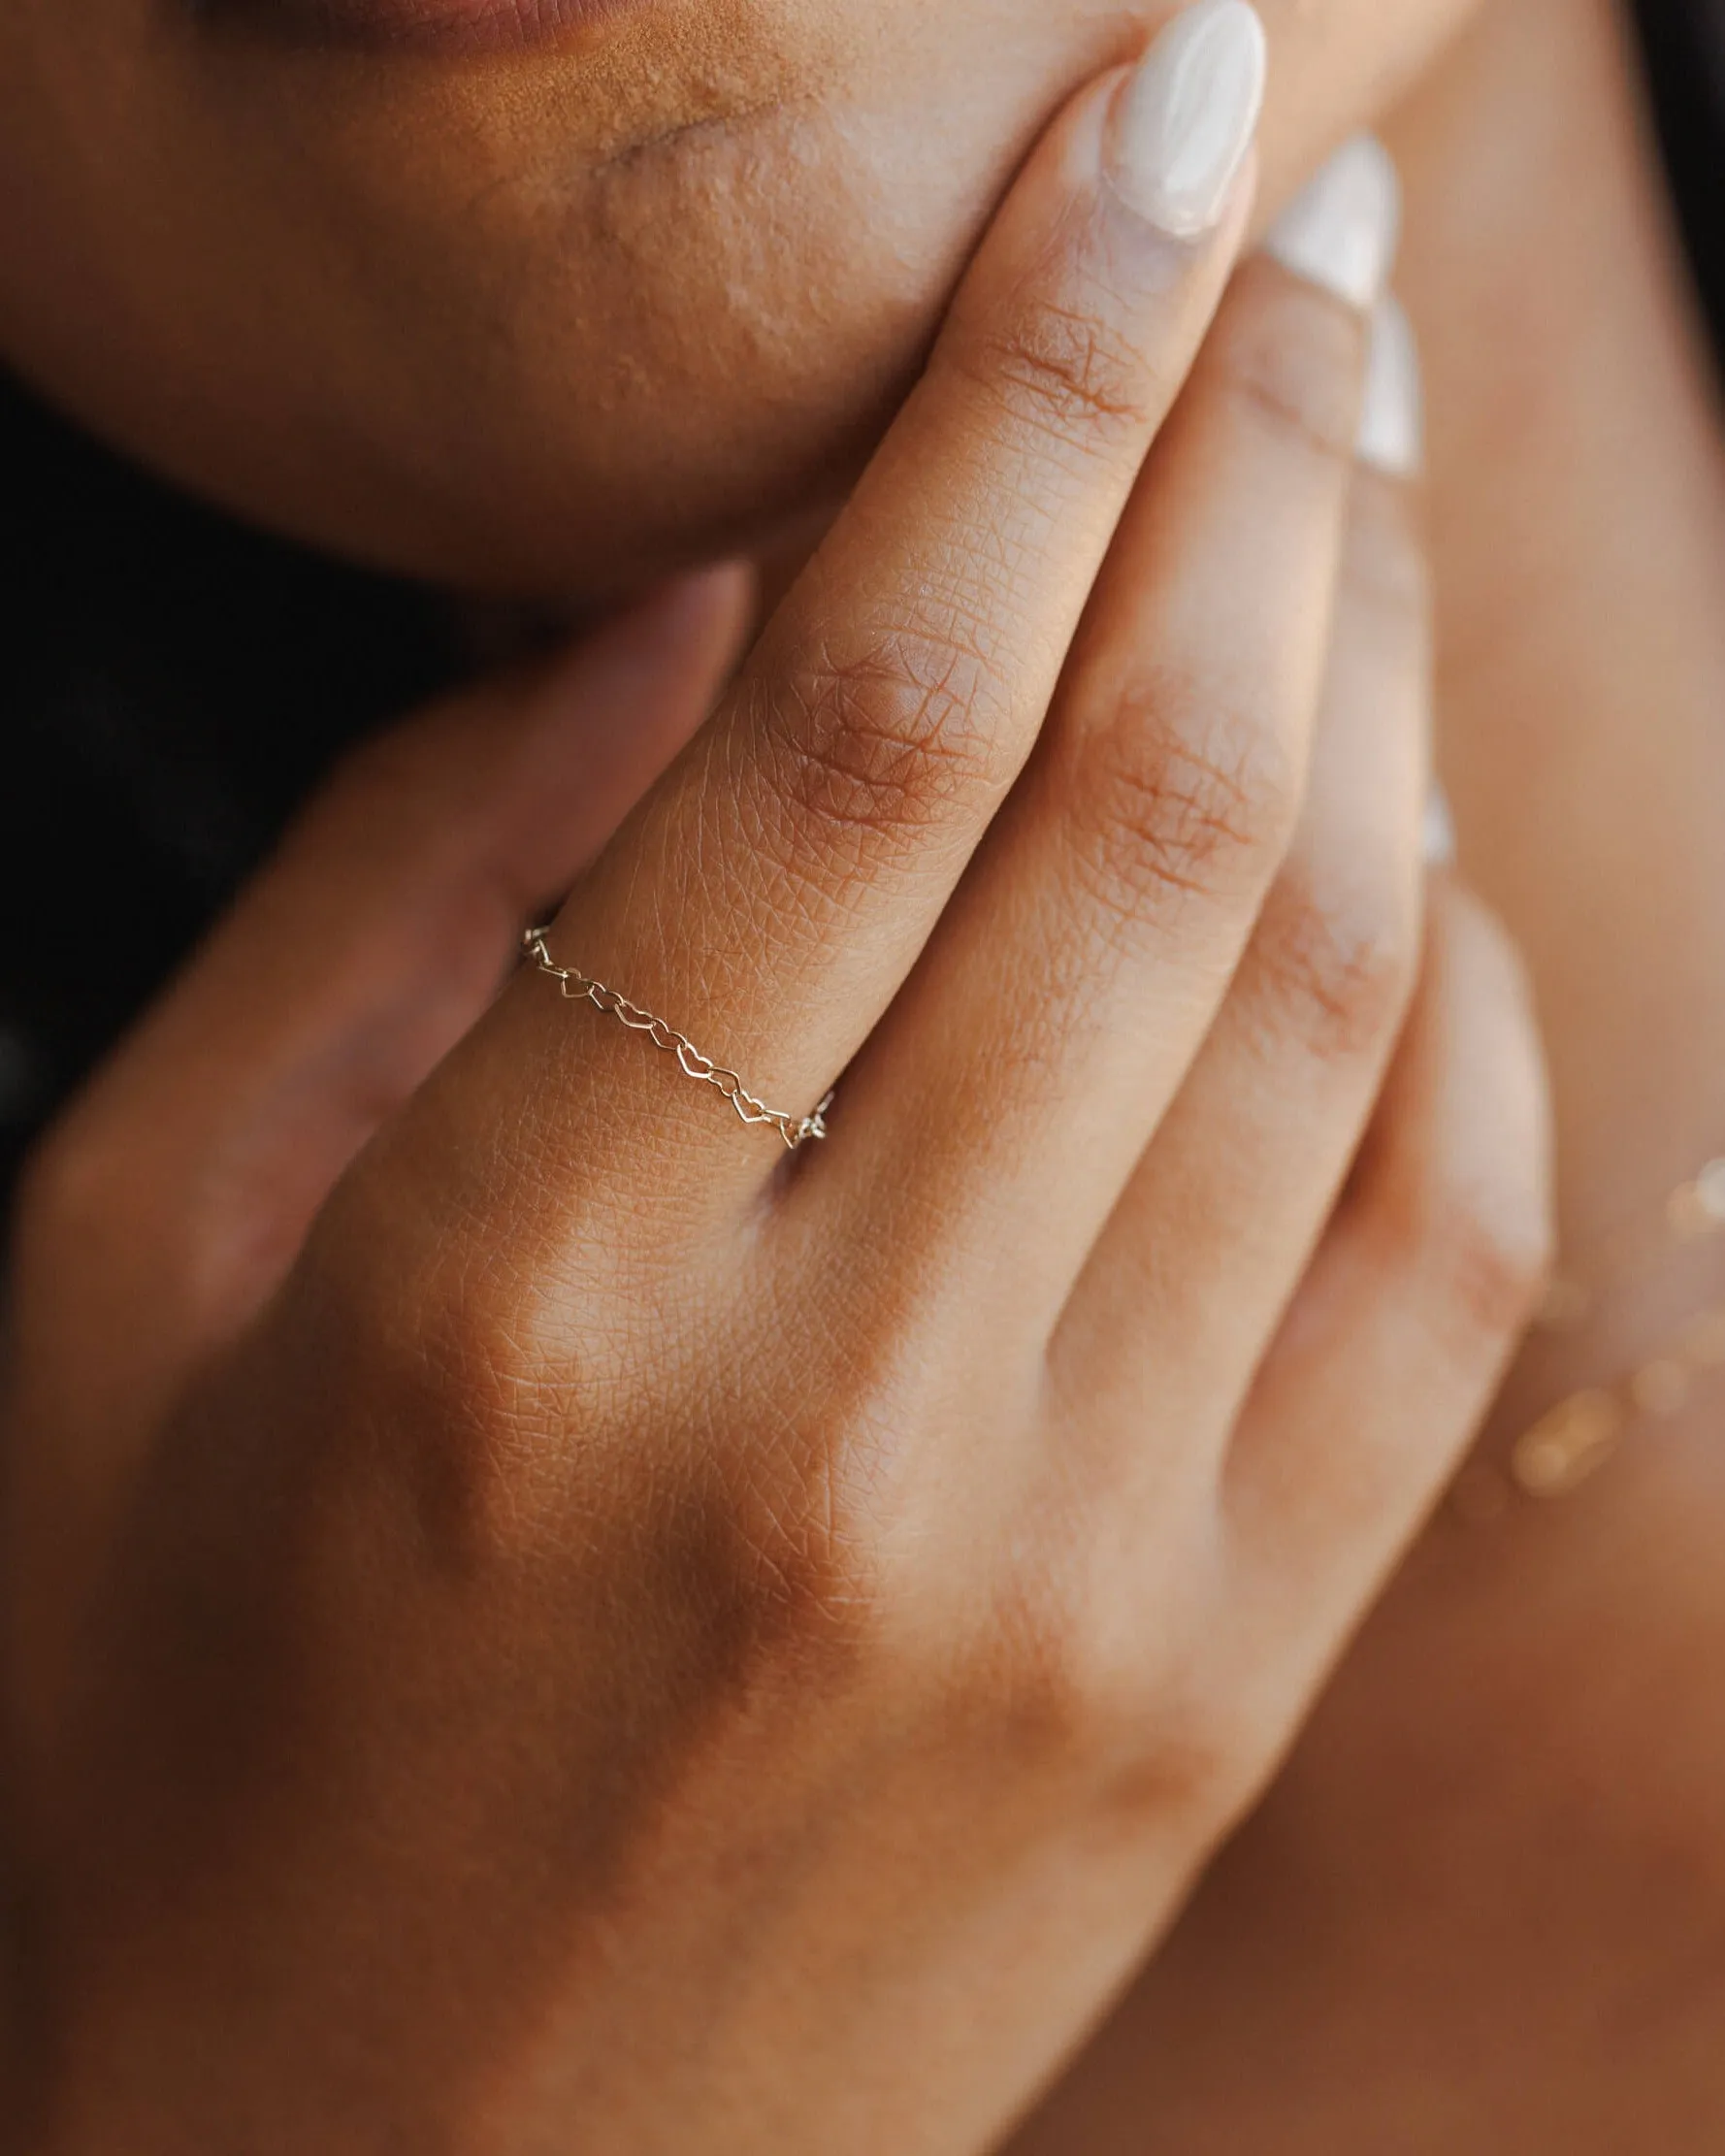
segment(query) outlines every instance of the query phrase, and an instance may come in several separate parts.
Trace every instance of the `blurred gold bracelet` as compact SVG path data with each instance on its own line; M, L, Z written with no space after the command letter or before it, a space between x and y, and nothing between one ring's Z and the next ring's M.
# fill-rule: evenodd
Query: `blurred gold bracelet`
M1725 1297L1706 1303L1637 1364L1614 1378L1565 1394L1518 1436L1506 1460L1510 1479L1520 1492L1538 1499L1557 1499L1582 1486L1614 1455L1638 1425L1673 1418L1691 1404L1698 1387L1714 1373L1725 1371ZM1725 1234L1725 1160L1714 1159L1671 1193L1665 1204L1659 1239L1670 1245L1694 1245ZM1535 1327L1552 1335L1573 1332L1599 1307L1606 1291L1560 1273L1550 1287ZM1476 1508L1488 1493L1475 1470L1465 1477L1456 1493L1464 1509Z

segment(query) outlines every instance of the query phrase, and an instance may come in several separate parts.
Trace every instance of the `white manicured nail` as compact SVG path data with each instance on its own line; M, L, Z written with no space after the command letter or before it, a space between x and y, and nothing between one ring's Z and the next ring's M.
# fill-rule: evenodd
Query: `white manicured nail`
M1153 225L1182 241L1197 240L1218 226L1226 211L1254 136L1263 104L1268 49L1261 19L1247 0L1199 0L1163 30L1117 96L1110 122L1108 151L1110 175L1117 191Z
M1360 462L1398 479L1415 476L1421 470L1423 452L1423 398L1416 335L1404 310L1392 295L1384 295L1374 309L1366 388L1356 452Z
M1423 858L1428 866L1439 869L1453 866L1457 857L1456 833L1448 799L1441 785L1433 781L1425 805L1421 840Z
M1399 177L1389 153L1374 136L1359 135L1343 146L1272 226L1265 243L1268 251L1289 271L1324 288L1362 312L1373 308L1387 283L1400 234L1401 195Z

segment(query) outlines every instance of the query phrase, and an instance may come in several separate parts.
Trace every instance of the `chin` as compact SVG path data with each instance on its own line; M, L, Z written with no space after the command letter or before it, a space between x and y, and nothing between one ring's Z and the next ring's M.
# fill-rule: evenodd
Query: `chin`
M1176 0L45 0L0 8L0 355L71 416L144 463L247 518L353 560L476 592L559 597L622 590L692 561L772 550L839 500L912 379L973 245L1037 130L1080 81L1134 51ZM1263 149L1270 195L1395 83L1467 1L1383 1L1264 0L1278 59Z
M993 198L995 176L919 186L901 164L894 177L759 130L682 151L646 184L643 174L539 225L522 219L486 251L488 280L431 235L419 288L436 296L423 337L400 339L396 311L374 324L363 389L319 417L335 431L328 454L267 471L255 459L216 482L229 504L342 553L463 588L521 596L615 592L700 561L775 552L842 501L914 380ZM346 473L363 485L298 484L309 470ZM381 386L400 373L414 384L410 401ZM785 120L771 132L793 138L804 122Z
M775 551L840 500L908 389L978 233L1052 104L1122 42L1122 23L1078 39L1039 7L1003 25L993 70L961 91L932 67L910 77L845 51L859 29L851 10L832 16L825 54L731 39L748 65L689 64L669 115L639 112L592 56L354 51L346 35L305 51L248 38L188 49L185 80L158 91L176 125L138 204L5 131L16 98L0 87L0 189L34 182L38 214L0 220L0 349L41 391L121 449L233 512L342 557L472 592L537 597L613 593L700 560ZM446 16L451 39L492 17L465 3ZM354 8L355 38L407 16Z

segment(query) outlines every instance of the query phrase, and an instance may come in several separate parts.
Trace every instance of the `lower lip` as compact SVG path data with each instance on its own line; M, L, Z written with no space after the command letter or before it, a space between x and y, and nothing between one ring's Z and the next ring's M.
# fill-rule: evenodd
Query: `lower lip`
M248 26L301 43L468 52L519 49L549 42L639 4L639 0L206 0L206 11L213 16L244 18Z

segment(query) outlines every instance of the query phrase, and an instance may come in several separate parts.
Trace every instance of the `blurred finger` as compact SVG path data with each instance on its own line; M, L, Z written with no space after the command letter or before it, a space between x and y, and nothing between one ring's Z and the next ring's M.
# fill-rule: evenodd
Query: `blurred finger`
M1536 1304L1551 1242L1549 1130L1543 1062L1521 964L1490 915L1446 878L1434 885L1426 971L1413 1019L1359 1166L1238 1426L1225 1474L1228 1512L1250 1574L1263 1584L1256 1620L1336 1639L1368 1603L1448 1480L1486 1411Z
M729 568L667 586L530 678L476 689L366 745L332 780L173 990L52 1133L30 1181L52 1233L31 1239L37 1269L76 1265L85 1313L113 1299L157 1312L157 1347L171 1360L188 1335L227 1327L270 1290L344 1164L484 1010L515 954L523 917L564 890L709 709L743 635L751 580Z
M1372 1114L1399 1033L1419 961L1429 763L1431 654L1427 576L1412 498L1404 484L1415 394L1397 316L1386 311L1378 349L1396 354L1389 376L1379 361L1363 439L1387 428L1377 399L1394 400L1399 474L1364 469L1355 486L1314 767L1300 828L1205 1048L1099 1241L1060 1328L1055 1357L1090 1399L1110 1398L1116 1426L1141 1430L1156 1416L1189 1419L1168 1390L1169 1342L1179 1340L1193 1400L1225 1404L1214 1426L1220 1444L1320 1237Z
M1207 1037L1295 831L1329 650L1369 345L1361 305L1386 272L1395 227L1394 171L1374 151L1362 217L1351 206L1337 228L1350 241L1365 226L1365 275L1318 281L1261 259L1242 272L1111 555L1041 750L907 990L857 1072L866 1144L852 1146L843 1172L876 1179L942 1113L961 1138L948 1160L921 1147L922 1172L944 1180L945 1217L962 1208L980 1244L1034 1251L1053 1323ZM1231 1096L1217 1121L1243 1112Z

